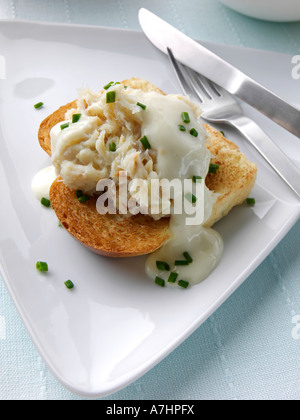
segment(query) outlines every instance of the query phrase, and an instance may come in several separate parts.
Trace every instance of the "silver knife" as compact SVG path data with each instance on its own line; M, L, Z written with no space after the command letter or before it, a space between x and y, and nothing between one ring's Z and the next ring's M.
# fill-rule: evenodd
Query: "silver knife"
M279 97L221 58L197 42L187 36L151 12L143 8L139 12L139 18L140 24L145 34L152 43L163 52L167 54L167 46L171 49L178 60L183 64L191 68L225 89L237 97L262 113L293 134L300 138L300 111Z

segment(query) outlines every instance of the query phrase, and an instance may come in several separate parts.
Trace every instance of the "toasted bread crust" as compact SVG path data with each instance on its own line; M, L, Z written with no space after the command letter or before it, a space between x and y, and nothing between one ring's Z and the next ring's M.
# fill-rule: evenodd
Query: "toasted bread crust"
M219 165L219 169L216 174L208 174L206 180L206 184L209 189L219 195L218 199L213 208L212 214L210 218L206 223L205 227L211 227L229 213L232 208L243 203L249 196L255 184L257 173L257 166L248 160L244 154L240 152L237 146L232 142L228 140L217 130L206 124L204 126L209 135L210 142L208 147L213 156L212 163Z
M125 218L117 215L100 215L96 209L96 198L92 197L89 201L83 204L79 202L74 191L72 191L64 184L59 177L51 186L50 193L51 205L64 228L84 245L93 251L104 256L115 257L124 257L144 255L152 252L161 246L170 236L169 223L169 218L164 218L157 221L148 216L139 215Z
M64 121L66 112L71 109L76 108L77 104L76 100L61 107L53 113L46 118L40 125L38 134L38 138L40 145L45 152L51 157L51 143L50 132L53 127L60 122Z
M169 218L164 218L158 221L148 216L141 215L123 218L111 215L100 215L96 208L96 197L81 205L76 196L76 192L70 190L59 177L53 184L50 191L50 198L52 206L58 218L67 231L84 245L96 253L111 257L128 257L148 254L153 252L157 249L170 237ZM210 218L205 227L210 227L230 212L233 207L242 203L249 195L255 183L257 170L256 165L248 161L245 155L241 153L236 145L228 140L217 130L208 125L204 125L209 135L209 142L208 147L213 156L212 162L218 164L220 168L216 174L209 174L206 179L206 183L209 189L219 195ZM38 135L40 145L47 154L51 157L51 146L50 131L57 123L64 121L66 112L77 107L77 101L73 101L60 108L43 121L40 127ZM155 91L164 94L161 90L144 80L132 78L121 83L145 91Z

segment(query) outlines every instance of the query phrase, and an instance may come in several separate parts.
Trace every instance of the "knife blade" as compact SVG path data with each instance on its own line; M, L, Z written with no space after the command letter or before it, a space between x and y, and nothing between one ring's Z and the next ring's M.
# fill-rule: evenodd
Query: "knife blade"
M300 111L263 86L229 63L208 49L186 35L145 8L139 10L139 22L147 38L159 49L166 54L168 47L172 50L178 61L194 70L225 89L269 118L296 136L300 138Z

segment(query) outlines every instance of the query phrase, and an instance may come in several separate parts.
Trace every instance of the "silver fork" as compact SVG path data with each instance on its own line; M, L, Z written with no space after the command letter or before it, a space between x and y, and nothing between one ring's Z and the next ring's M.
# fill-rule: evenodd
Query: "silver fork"
M271 166L298 196L300 199L300 171L283 152L259 126L252 120L245 116L241 107L232 95L222 88L216 85L201 75L186 67L178 63L169 47L168 52L171 63L179 80L184 93L193 99L201 103L202 113L201 118L211 123L220 123L230 125L234 127L249 141Z

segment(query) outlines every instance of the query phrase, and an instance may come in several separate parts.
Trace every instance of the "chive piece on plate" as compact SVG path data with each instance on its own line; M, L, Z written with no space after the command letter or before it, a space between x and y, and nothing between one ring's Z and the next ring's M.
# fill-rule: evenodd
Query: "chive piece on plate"
M116 149L116 144L113 142L112 141L109 145L109 151L111 152L115 152L117 148Z
M139 140L141 141L141 142L145 150L150 149L151 149L151 146L149 142L147 137L145 136Z
M156 264L157 268L160 270L169 271L170 269L170 267L168 263L166 262L161 261L157 261Z
M198 133L196 129L192 128L190 131L190 134L195 137L198 137Z
M137 102L137 105L143 109L144 110L146 110L147 106L139 102Z
M195 174L192 179L194 183L201 183L203 178L200 176L196 176Z
M180 131L185 132L186 131L186 127L183 125L179 125L178 127Z
M189 287L189 282L184 280L179 280L178 283L179 286L186 289L187 288Z
M173 272L171 273L170 274L168 281L170 283L175 283L178 277L178 273Z
M116 92L114 91L109 91L108 93L107 91L106 98L106 103L109 104L114 103L116 100Z
M189 122L190 124L190 117L188 113L189 112L182 112L181 116L182 118L182 120L183 122L188 124Z
M103 88L106 90L108 90L114 83L112 80L111 82L104 86Z
M74 287L74 285L72 281L70 280L68 280L64 283L65 285L68 289L73 289Z
M65 123L60 126L61 130L63 130L69 127L70 123Z
M183 255L189 264L193 262L193 259L188 252L184 252Z
M211 163L209 167L209 173L212 174L216 174L219 168L219 165L215 164L213 164Z
M247 205L252 206L254 206L256 202L255 198L247 198L246 201Z
M36 103L34 106L35 109L39 109L43 107L44 105L44 103L42 102L38 102L40 103Z
M43 272L48 272L48 264L45 262L38 261L36 264L36 267L38 271Z
M194 194L190 193L187 193L185 196L185 197L190 203L195 204L197 202L197 198Z
M189 262L186 260L175 260L175 266L185 266L189 265Z
M52 205L51 204L50 200L44 197L41 199L41 204L46 207L48 208Z
M224 138L225 136L225 135L224 131L221 130L220 132L223 136Z
M156 276L155 282L158 286L163 287L165 287L165 280L161 279L163 278L157 277Z
M77 123L80 119L82 115L83 114L73 114L72 119L72 123Z

